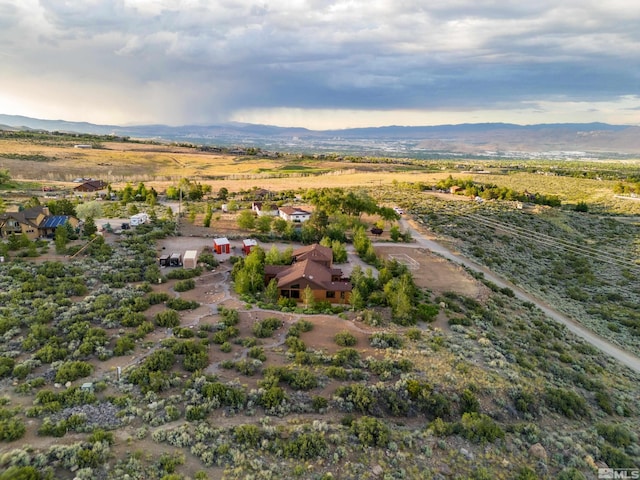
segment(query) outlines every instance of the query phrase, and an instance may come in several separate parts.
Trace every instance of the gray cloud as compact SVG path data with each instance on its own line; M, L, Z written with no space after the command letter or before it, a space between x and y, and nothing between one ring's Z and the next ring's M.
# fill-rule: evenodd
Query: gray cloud
M428 2L414 0L330 1L323 0L255 2L181 0L88 0L80 2L0 0L0 52L6 65L0 79L2 90L29 78L31 85L40 80L51 96L72 93L76 101L93 99L97 108L106 102L128 114L133 122L154 117L160 122L204 122L223 119L238 110L257 108L321 108L370 110L520 108L522 103L559 99L577 101L611 101L623 96L639 95L640 59L640 7L621 0L582 1L440 0Z

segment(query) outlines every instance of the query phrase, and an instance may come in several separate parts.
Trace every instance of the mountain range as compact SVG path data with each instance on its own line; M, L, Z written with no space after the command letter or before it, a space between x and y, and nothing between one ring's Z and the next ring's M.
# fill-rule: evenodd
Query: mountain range
M225 146L258 147L269 150L295 152L303 151L349 153L396 156L467 155L497 157L518 157L557 156L569 158L634 156L640 154L640 126L614 125L603 123L582 123L521 125L504 123L489 123L425 126L393 126L320 131L307 129L254 124L232 123L205 126L197 125L174 126L158 125L118 126L56 120L46 120L20 116L0 114L0 130L39 130L116 136L163 141Z

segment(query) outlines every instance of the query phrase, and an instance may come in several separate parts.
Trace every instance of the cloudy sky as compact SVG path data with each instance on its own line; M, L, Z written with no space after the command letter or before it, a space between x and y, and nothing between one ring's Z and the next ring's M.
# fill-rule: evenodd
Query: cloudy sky
M596 121L640 125L640 0L271 0L267 2L233 0L0 0L0 113L108 124L211 124L235 121L321 129L388 125L429 125L449 123L510 122L521 124Z

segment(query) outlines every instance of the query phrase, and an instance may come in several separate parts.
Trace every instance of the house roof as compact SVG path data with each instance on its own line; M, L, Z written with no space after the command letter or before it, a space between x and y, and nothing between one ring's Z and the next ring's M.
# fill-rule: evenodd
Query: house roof
M29 225L36 228L40 227L36 221L40 215L48 216L48 208L41 206L36 206L21 211L15 212L5 212L4 214L0 215L0 219L7 221L10 217L11 218L23 224Z
M306 246L295 250L291 255L298 261L309 259L316 261L328 262L331 264L333 257L333 252L331 248L317 244Z
M217 245L226 245L230 244L229 240L225 237L221 237L219 238L215 238L214 240L214 244Z
M303 279L321 289L332 291L352 291L352 285L346 281L332 281L332 270L319 263L310 259L307 259L282 269L274 269L273 273L277 273L275 277L278 283L278 288L285 288L300 282ZM266 266L265 273L269 273Z
M279 208L280 211L287 215L310 215L311 213L305 210L296 207L288 206L284 206Z
M246 239L244 240L243 241L243 245L246 246L257 246L257 241L254 239Z
M89 180L75 187L74 186L74 190L90 191L95 191L103 189L108 185L104 181L100 180Z
M44 220L40 226L40 228L57 228L57 227L65 224L69 220L69 216L65 215L57 215L48 217Z

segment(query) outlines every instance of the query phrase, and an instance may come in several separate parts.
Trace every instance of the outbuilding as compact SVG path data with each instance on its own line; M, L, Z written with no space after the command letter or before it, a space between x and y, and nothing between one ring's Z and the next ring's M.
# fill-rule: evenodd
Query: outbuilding
M242 249L243 253L247 255L250 253L253 248L257 246L257 241L254 239L244 239L242 243Z
M196 250L187 250L184 255L183 260L183 267L186 269L195 269L197 265L198 251Z
M179 253L175 252L171 254L170 259L170 266L175 267L179 267L183 265L182 259L182 255Z
M170 255L166 254L165 254L159 257L159 266L162 267L169 267L170 265Z
M229 254L230 252L230 244L229 240L225 237L220 237L222 238L216 238L213 243L214 249L217 254Z

